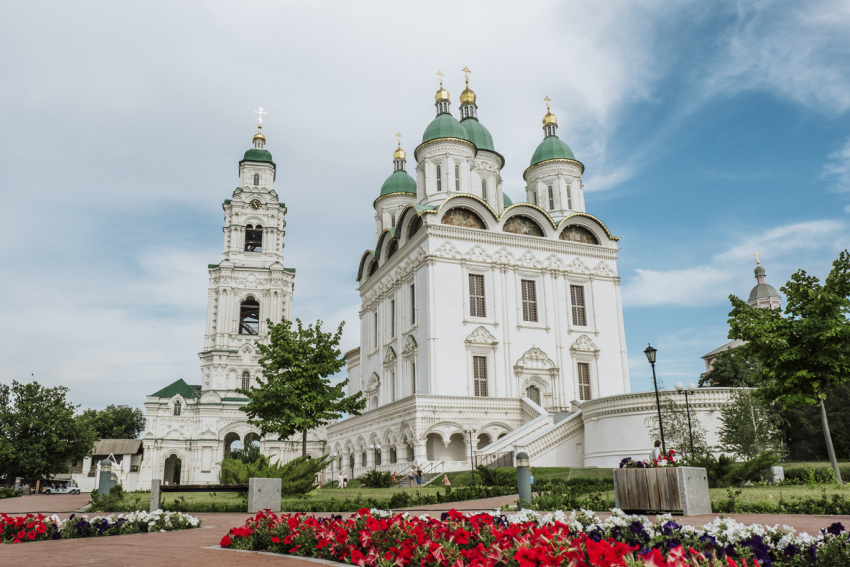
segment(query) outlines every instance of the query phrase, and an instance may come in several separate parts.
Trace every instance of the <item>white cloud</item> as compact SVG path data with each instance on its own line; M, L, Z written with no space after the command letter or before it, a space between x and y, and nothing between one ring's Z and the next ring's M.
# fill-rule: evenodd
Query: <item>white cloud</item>
M832 179L835 184L835 189L843 192L850 191L850 138L842 148L832 153L828 156L828 162L824 165L822 173L822 178Z
M741 296L746 289L739 286L743 275L751 273L754 263L753 251L758 250L763 264L767 264L769 279L778 290L785 274L789 275L800 267L802 262L815 263L811 266L806 265L807 270L822 268L825 261L832 262L835 250L847 247L850 225L831 219L785 225L761 231L756 234L738 238L742 243L713 256L706 264L669 270L647 269L637 269L634 276L627 277L622 292L624 307L672 305L687 307L714 305L725 302L730 294Z
M790 2L782 0L757 2L735 2L733 22L717 40L718 51L701 70L704 75L704 98L750 90L765 90L821 112L838 113L850 109L850 68L846 63L850 56L850 4L843 0L825 0L802 2Z

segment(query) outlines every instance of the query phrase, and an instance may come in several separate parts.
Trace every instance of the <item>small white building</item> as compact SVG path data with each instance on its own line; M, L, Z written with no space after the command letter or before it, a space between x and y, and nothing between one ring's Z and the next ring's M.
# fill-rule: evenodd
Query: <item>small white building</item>
M373 467L400 472L416 462L428 471L469 468L471 457L484 464L525 449L534 464L568 466L615 466L624 457L645 458L653 446L643 420L655 411L655 394L631 394L617 261L620 241L600 219L587 212L582 178L584 166L557 134L557 118L548 108L542 124L544 136L523 173L527 202L513 204L503 192L502 170L506 161L496 150L490 132L479 122L476 95L467 87L460 97L460 122L451 114L449 94L441 85L435 96L436 115L414 152L415 166L408 174L406 154L399 146L393 155L393 169L375 201L376 245L362 254L357 275L362 303L360 311L360 347L346 354L350 395L361 391L368 401L365 413L327 426L329 452L336 456L333 474L342 468L356 476ZM728 395L724 389L698 392L691 401L710 432L715 430L717 411Z

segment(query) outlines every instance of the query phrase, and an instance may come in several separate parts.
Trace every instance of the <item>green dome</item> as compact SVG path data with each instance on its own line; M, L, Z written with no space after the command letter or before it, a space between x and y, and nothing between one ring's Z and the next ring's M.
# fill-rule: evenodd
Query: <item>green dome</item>
M243 161L269 162L273 162L272 156L268 150L252 148L245 152L244 156Z
M504 208L507 208L513 205L513 201L509 198L507 194L503 193L503 200Z
M492 137L489 131L475 118L466 118L460 123L464 128L468 136L468 140L474 144L480 150L487 150L495 153Z
M397 170L390 175L383 184L381 189L380 196L396 193L410 193L415 195L417 191L416 182L408 173L402 170Z
M457 138L463 140L470 141L466 130L450 113L441 113L428 126L423 135L422 143L441 138Z
M577 161L573 153L567 145L556 136L548 136L538 146L533 155L531 161L530 166L552 159L567 159Z

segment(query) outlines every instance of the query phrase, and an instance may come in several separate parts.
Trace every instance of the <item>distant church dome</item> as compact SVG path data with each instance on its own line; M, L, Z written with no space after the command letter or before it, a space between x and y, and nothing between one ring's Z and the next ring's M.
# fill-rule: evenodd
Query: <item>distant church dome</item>
M765 270L759 263L754 271L755 277L758 283L750 292L748 300L748 304L753 307L762 308L777 309L781 308L781 297L775 288L765 282L766 274Z
M381 189L380 196L396 193L405 193L416 194L416 182L405 170L396 170L384 182Z
M544 161L555 159L567 159L577 161L573 153L566 143L561 140L556 136L553 135L545 138L537 147L531 159L530 166L535 165Z
M436 116L434 120L428 125L423 135L422 143L441 138L457 138L462 140L469 141L467 132L457 119L447 113L443 113Z

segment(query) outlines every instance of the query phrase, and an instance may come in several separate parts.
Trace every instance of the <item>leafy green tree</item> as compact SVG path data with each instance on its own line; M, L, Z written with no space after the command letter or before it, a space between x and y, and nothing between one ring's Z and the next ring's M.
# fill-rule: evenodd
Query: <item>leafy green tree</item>
M693 436L694 455L700 455L711 451L707 441L707 432L692 407L691 414L691 423L689 428L687 412L684 402L684 394L661 392L660 401L660 406L664 432L665 444L668 450L673 449L679 458L691 455L691 432ZM652 439L660 439L660 433L657 414L655 412L644 420ZM651 452L651 447L647 447L647 457ZM677 395L681 400L681 405L677 403Z
M829 458L820 421L820 407L811 405L803 405L783 412L783 436L790 460L797 461L824 460ZM846 411L850 404L850 382L827 389L824 402L829 424L831 436L836 454L845 458L850 454L850 411Z
M718 354L713 361L712 370L702 376L699 381L699 386L732 387L751 387L755 386L760 366L757 360L749 358L738 348L732 348Z
M359 415L367 403L360 392L353 396L344 396L347 379L333 386L328 378L340 371L346 363L338 347L344 323L340 324L336 333L322 333L320 321L305 328L300 320L296 320L297 328L293 329L291 321L284 319L277 326L267 319L270 337L269 345L257 344L262 356L259 362L263 369L263 375L257 379L257 385L247 390L236 390L252 399L240 409L248 415L248 422L260 429L262 437L274 434L284 439L298 432L302 432L302 456L306 456L307 431L341 417L344 413Z
M726 452L734 453L738 458L745 460L753 459L767 451L781 452L782 448L782 423L775 408L769 406L757 397L753 390L737 390L732 395L729 403L721 409L721 419L720 440Z
M731 304L729 338L747 341L740 349L744 355L758 360L761 366L757 374L758 393L766 402L777 402L783 409L807 405L819 405L823 432L830 460L839 483L843 486L830 432L824 400L831 388L847 382L850 377L850 323L847 318L850 313L850 254L845 249L833 264L833 268L824 283L800 269L780 290L785 294L787 302L785 311L753 308L735 296L730 296Z
M90 421L98 435L102 439L137 439L144 430L146 423L145 416L139 408L135 408L125 405L109 405L103 410L88 409L81 414L82 419Z
M65 400L68 388L62 386L51 388L43 386L36 382L24 384L13 381L11 387L0 383L0 476L12 479L18 476L33 479L44 479L58 473L66 473L70 462L91 454L98 435L90 423L74 415L77 407Z

